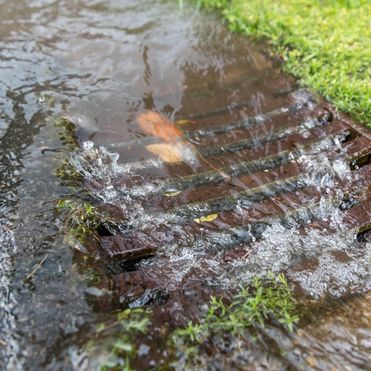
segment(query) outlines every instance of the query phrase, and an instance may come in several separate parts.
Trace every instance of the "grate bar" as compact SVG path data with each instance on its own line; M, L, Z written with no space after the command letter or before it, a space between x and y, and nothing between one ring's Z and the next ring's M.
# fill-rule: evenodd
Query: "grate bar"
M322 200L318 202L311 202L306 206L294 209L281 214L270 217L263 218L257 221L238 227L234 227L222 230L212 231L208 230L207 233L200 237L196 236L191 240L186 243L181 243L184 247L188 246L195 249L218 251L233 248L237 246L246 245L262 238L264 233L269 226L275 224L280 223L288 227L293 224L308 225L316 216L321 211L322 205ZM137 259L144 256L155 255L160 247L165 251L178 248L178 243L171 242L167 244L159 240L156 234L149 236L139 231L140 236L135 239L129 238L130 244L125 236L119 236L103 237L103 250L108 258L113 259L128 260ZM370 218L371 201L370 198L367 202L356 205L344 216L353 222L353 228L354 234L371 227ZM368 220L359 220L359 207L367 213ZM328 202L336 204L340 201L336 198L329 198ZM356 215L356 224L351 216L352 214ZM143 246L143 241L147 242Z
M187 176L165 180L157 180L156 182L130 188L122 188L119 192L123 195L128 195L132 197L146 197L155 194L168 192L181 191L190 187L223 182L229 177L236 177L253 173L258 171L272 169L285 164L300 157L305 151L309 151L314 145L321 146L329 141L344 141L350 131L346 130L319 141L317 139L312 141L301 149L291 151L287 150L280 151L279 153L255 160L247 161L243 161L230 166L215 170L192 174Z

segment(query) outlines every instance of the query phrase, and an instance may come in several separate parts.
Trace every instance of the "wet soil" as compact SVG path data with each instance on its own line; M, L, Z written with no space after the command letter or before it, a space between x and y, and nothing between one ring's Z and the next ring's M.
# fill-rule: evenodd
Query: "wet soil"
M0 362L5 370L95 370L111 354L106 340L96 327L113 323L118 311L133 307L151 308L149 332L135 339L139 351L130 364L136 369L176 368L181 369L367 369L370 350L369 260L370 256L370 135L322 99L299 87L292 78L283 74L278 62L268 57L266 47L229 32L218 18L191 8L179 11L176 2L140 1L0 1L0 141L1 145L0 262L1 275ZM245 339L230 338L205 345L197 362L189 365L186 355L169 350L167 340L173 330L201 317L212 294L229 298L242 286L248 286L254 276L264 276L268 272L285 273L303 307L303 318L293 334L273 324ZM89 238L84 244L66 243L64 218L56 212L56 201L65 197L91 202L116 222L114 228L101 225L98 238ZM50 118L65 114L75 125L81 149L71 153L62 144L58 130ZM56 171L67 157L85 178L73 187L56 176ZM168 127L159 134L141 124L140 114L159 114Z

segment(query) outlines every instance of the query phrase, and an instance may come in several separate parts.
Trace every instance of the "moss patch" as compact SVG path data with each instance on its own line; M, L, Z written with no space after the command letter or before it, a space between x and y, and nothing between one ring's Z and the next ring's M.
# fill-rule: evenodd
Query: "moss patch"
M199 0L198 3L206 7L219 9L228 22L231 30L244 33L257 38L267 38L273 49L284 62L284 69L298 78L302 84L311 87L333 103L338 109L349 113L358 121L371 127L371 69L370 65L371 55L370 41L371 37L370 17L371 13L371 3L367 0L283 0L279 1L271 0Z
M77 238L80 242L84 243L87 236L94 236L101 222L102 216L97 210L94 206L89 203L78 200L68 199L62 199L57 202L57 210L64 215L64 219L68 229L69 233L69 237L73 237Z
M55 123L54 123L57 128L60 128L59 137L60 141L64 144L67 149L71 151L75 151L79 149L79 144L78 139L76 135L76 128L75 124L66 117L61 117L57 119L55 119Z
M77 170L75 166L71 164L71 163L68 159L64 159L62 164L61 165L56 171L56 176L63 180L67 181L73 185L75 181L78 185L79 184L83 181L83 175Z

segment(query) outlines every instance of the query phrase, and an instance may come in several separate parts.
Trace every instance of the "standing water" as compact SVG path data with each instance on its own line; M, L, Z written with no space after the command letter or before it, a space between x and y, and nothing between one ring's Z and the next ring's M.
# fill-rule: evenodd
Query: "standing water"
M329 104L301 89L266 54L265 47L228 32L217 17L190 9L179 10L175 1L120 1L0 0L0 273L0 365L5 370L63 370L120 369L128 365L129 359L117 355L130 354L130 366L136 369L288 369L366 369L371 349L370 282L369 278L370 240L369 135L334 113ZM269 273L285 274L301 306L302 319L292 333L274 322L242 337L228 336L216 337L194 356L185 348L169 349L171 332L203 317L212 294L230 299L242 287L248 287L255 277L264 277ZM57 210L62 200L86 205L115 214L114 223L101 223L96 239L71 241L65 220ZM140 307L151 312L133 312L141 321L148 317L147 330L135 332L135 352L127 347L130 319L122 310ZM61 167L67 160L79 174L79 181L73 183L61 178ZM62 115L75 126L61 137L61 128L54 123ZM80 149L66 145L66 135L78 139ZM118 313L124 325L118 331L116 322Z

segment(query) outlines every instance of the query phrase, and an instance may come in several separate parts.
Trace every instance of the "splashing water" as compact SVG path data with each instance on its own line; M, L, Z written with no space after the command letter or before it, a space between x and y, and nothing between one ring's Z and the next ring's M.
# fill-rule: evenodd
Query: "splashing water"
M343 214L339 207L344 194L339 184L343 181L352 181L353 175L345 161L339 158L333 161L322 154L334 142L325 139L321 144L301 155L295 162L303 164L305 176L302 182L315 188L323 194L315 206L300 216L294 216L287 221L272 220L263 233L260 240L254 242L254 235L250 245L243 246L243 258L234 260L227 264L221 262L230 238L230 232L210 232L205 227L204 237L197 237L188 233L185 226L179 225L176 218L146 214L142 199L131 199L130 196L120 197L120 191L115 185L117 179L126 179L135 175L128 170L128 164L118 164L118 154L111 153L103 148L95 148L92 143L84 143L82 151L74 159L74 164L88 181L102 182L101 189L96 195L101 201L112 203L125 209L129 207L131 211L130 218L122 228L127 228L133 225L148 233L152 230L163 227L177 235L177 240L160 248L155 258L141 263L144 268L166 273L169 285L175 287L193 269L202 270L206 277L211 274L213 286L219 286L226 290L249 283L254 276L264 276L270 271L278 273L283 271L307 293L315 298L324 297L327 293L339 298L346 293L365 292L370 289L369 274L370 242L360 247L343 219ZM326 222L332 231L315 229L310 225L303 227L303 218L308 225L314 219ZM306 268L304 262L301 270L297 270L297 262L315 259L317 263ZM337 253L343 257L339 261ZM210 256L210 250L216 253Z

